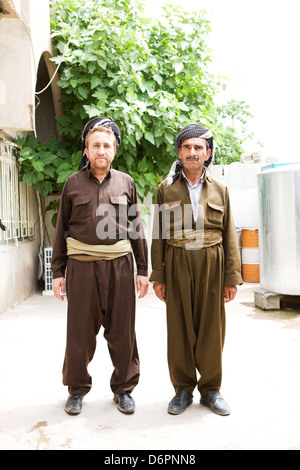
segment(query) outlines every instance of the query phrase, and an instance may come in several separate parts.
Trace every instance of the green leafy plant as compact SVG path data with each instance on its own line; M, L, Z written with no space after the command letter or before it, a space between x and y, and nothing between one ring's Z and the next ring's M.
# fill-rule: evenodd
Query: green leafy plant
M17 144L21 149L18 160L21 165L20 175L23 181L34 187L37 191L42 193L44 196L61 190L66 179L77 170L81 157L81 150L70 155L66 145L59 143L56 138L52 138L46 145L39 142L30 135L25 138L18 138Z
M143 2L136 0L123 0L119 2L108 0L98 2L87 0L61 69L61 77L59 83L61 87L64 116L58 119L64 140L75 141L82 130L83 123L96 116L105 115L116 121L120 128L122 136L122 143L114 164L118 170L128 172L135 180L139 197L143 198L166 174L175 157L174 140L178 130L192 120L214 124L214 95L218 85L209 71L210 52L206 44L206 38L211 28L203 11L188 13L181 8L168 4L162 8L162 16L158 19L144 18L143 13ZM50 2L54 11L52 17L53 40L58 53L55 62L59 61L69 34L69 27L75 20L80 2L73 0L64 1L57 0Z
M228 133L215 107L215 96L222 83L209 73L210 53L207 44L207 38L210 32L210 24L204 11L186 12L183 8L169 4L162 7L160 19L148 18L143 14L144 1L139 0L86 0L59 70L64 116L57 117L63 142L52 139L47 145L37 142L31 137L19 142L21 151L22 179L45 195L60 189L68 176L77 170L80 160L79 139L84 125L88 120L97 116L106 116L114 120L121 129L122 142L114 162L114 167L129 174L134 178L139 196L142 201L149 191L155 192L159 183L166 175L176 156L174 142L177 132L190 122L198 122L209 127L216 136L221 159L222 148L227 148L228 137L231 145L236 136L234 130ZM81 4L80 0L50 0L52 37L56 55L53 59L56 64L60 62ZM239 140L231 148L240 151Z
M220 129L219 133L220 137L216 150L215 162L218 164L229 164L240 159L240 155L244 152L244 143L253 139L253 133L249 132L248 127L249 123L249 119L253 117L250 111L249 105L244 101L239 101L232 99L224 105L217 107L217 113L220 125Z

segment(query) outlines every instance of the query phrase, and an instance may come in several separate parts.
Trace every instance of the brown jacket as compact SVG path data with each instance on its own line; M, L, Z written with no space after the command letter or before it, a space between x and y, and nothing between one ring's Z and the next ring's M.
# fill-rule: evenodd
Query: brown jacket
M132 178L127 174L111 169L102 183L92 174L90 170L86 169L70 176L66 182L62 194L54 240L51 266L53 274L53 278L64 277L67 263L66 237L71 237L84 243L93 245L102 244L108 245L116 243L121 239L130 239L131 244L136 262L138 274L147 276L148 254L147 243L144 234L140 214L135 209L138 203L135 184ZM131 239L130 234L131 222L140 229L140 237L136 236L137 229ZM112 211L106 211L110 207Z
M204 233L206 229L222 231L223 245L225 258L224 275L224 284L225 286L242 284L240 254L236 230L231 210L228 189L222 184L214 180L208 176L205 175L201 192L199 218L202 211L204 226ZM165 283L164 260L165 249L168 236L164 231L162 213L157 210L158 206L164 205L166 215L169 209L173 212L178 208L181 212L182 216L181 221L181 227L174 226L174 220L178 226L178 218L165 216L165 220L171 220L170 229L171 235L176 230L184 228L195 228L196 224L192 217L192 208L189 193L186 182L182 174L171 186L167 187L166 181L162 182L158 189L156 204L156 209L154 219L154 227L159 227L159 236L157 237L157 232L153 237L151 250L152 264L152 272L150 278L151 281L156 282Z

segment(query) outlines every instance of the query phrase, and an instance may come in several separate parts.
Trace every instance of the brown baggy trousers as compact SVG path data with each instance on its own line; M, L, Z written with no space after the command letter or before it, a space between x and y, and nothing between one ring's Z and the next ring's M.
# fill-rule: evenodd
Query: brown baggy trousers
M139 380L139 360L136 341L135 328L135 291L133 271L133 259L131 254L113 260L105 261L80 261L69 258L67 271L66 288L68 303L67 338L65 357L63 368L63 384L68 386L69 394L79 394L83 396L90 391L92 384L92 379L88 372L87 368L94 355L96 347L96 337L102 325L104 329L104 336L107 341L110 355L114 368L110 383L112 391L117 394L133 390Z
M165 260L166 286L168 347L168 361L170 377L176 392L181 389L191 394L197 385L201 395L205 395L211 390L220 390L222 378L222 354L225 336L225 315L224 292L224 257L223 246L220 244L215 246L198 250L188 250L184 248L166 247ZM200 375L200 380L197 380L197 370Z

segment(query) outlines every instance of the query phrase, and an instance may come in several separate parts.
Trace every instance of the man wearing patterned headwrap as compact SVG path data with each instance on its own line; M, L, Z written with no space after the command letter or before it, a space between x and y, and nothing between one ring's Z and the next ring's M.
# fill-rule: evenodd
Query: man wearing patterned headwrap
M54 293L58 299L63 300L61 293L65 292L65 272L67 267L66 291L68 302L67 340L63 372L63 383L68 386L69 396L64 410L71 415L81 413L83 397L91 390L92 381L87 369L89 363L92 359L96 348L96 337L102 325L114 368L110 384L119 410L127 414L135 412L135 404L131 394L139 379L139 358L137 348L135 330L135 298L133 252L137 268L136 286L140 299L146 295L148 288L147 266L148 260L147 244L144 236L140 214L138 209L136 189L133 179L127 174L114 170L111 166L121 140L119 128L114 122L106 118L97 118L88 122L82 133L82 159L78 172L68 178L63 189L53 246L52 261L53 280L52 285Z
M221 415L230 415L230 408L220 394L222 374L222 353L225 336L225 302L234 299L237 290L236 285L242 284L239 249L236 231L230 207L229 197L227 188L207 175L206 170L214 161L214 140L211 132L198 124L190 124L177 134L175 145L178 155L165 181L161 183L158 189L154 221L152 248L152 273L150 277L157 297L167 303L168 362L171 381L174 387L176 394L169 404L168 410L169 414L181 414L193 401L193 391L197 386L201 396L200 403L207 406L214 412ZM201 378L197 380L197 371Z

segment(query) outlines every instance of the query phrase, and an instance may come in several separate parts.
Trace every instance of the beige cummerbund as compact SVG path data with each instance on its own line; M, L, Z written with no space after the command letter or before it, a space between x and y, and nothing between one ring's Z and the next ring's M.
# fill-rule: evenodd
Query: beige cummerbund
M131 245L129 240L121 240L114 244L110 245L92 245L86 244L75 239L70 237L66 238L67 246L67 255L72 258L81 261L108 260L115 259L131 253Z
M167 240L166 244L173 247L186 248L198 249L210 247L218 244L222 243L223 239L221 230L214 229L196 230L191 229L189 230L175 231L173 235Z

